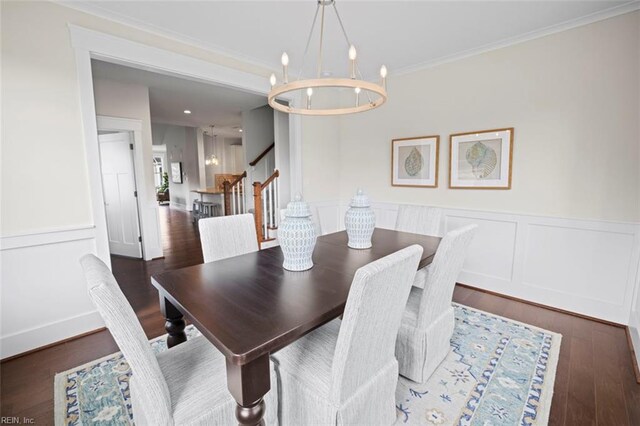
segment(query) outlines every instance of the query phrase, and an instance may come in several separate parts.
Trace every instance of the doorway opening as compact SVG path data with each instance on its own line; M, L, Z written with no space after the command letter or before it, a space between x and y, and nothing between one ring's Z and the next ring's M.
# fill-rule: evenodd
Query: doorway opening
M290 201L291 169L290 129L288 115L275 111L268 105L266 96L219 85L93 59L91 63L96 115L108 116L110 120L126 120L139 122L138 140L132 143L135 153L133 163L137 198L138 228L133 227L133 209L126 210L126 215L109 210L106 217L110 253L133 257L143 256L145 260L162 257L172 246L169 236L176 217L188 218L197 234L197 220L211 216L253 213L257 224L259 217L264 240L274 241L280 216L278 207ZM128 238L119 237L131 244L127 251L119 250L113 235L116 229L119 236L126 229ZM254 183L265 183L261 195L262 199L256 208ZM181 230L185 224L180 223L175 226ZM140 244L132 240L136 236Z

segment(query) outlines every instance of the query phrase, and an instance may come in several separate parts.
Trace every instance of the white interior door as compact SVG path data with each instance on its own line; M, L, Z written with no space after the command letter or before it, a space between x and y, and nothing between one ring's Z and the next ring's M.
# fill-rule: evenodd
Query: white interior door
M103 186L107 223L110 252L113 254L138 258L142 258L135 177L133 162L133 156L131 135L126 132L99 135L101 164Z

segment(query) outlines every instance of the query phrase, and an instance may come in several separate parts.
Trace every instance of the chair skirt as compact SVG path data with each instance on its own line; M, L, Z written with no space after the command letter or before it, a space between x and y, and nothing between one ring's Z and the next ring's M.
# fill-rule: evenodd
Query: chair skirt
M423 383L428 380L435 370L446 357L451 349L450 342L453 332L455 323L454 308L450 307L425 329L415 327L404 322L401 326L396 344L396 357L398 361L400 375L419 383Z
M327 395L317 393L315 389L311 389L294 376L289 374L276 366L279 378L280 404L281 415L280 420L280 425L312 425L316 426L332 425L391 425L396 421L395 393L398 381L398 365L395 359L382 369L347 400L341 403L336 403Z

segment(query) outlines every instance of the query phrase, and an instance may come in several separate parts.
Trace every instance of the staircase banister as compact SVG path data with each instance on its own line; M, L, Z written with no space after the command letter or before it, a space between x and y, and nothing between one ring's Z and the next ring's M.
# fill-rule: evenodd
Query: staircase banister
M263 152L256 157L257 158L250 162L249 161L249 165L253 167L254 166L265 156L275 147L275 142L274 142L266 148Z
M242 174L237 177L233 182L229 182L229 186L232 187L239 183L243 178L247 177L247 173L245 169ZM227 182L226 180L225 182Z
M261 185L261 189L263 190L274 180L279 177L279 171L277 168L272 175L263 183Z

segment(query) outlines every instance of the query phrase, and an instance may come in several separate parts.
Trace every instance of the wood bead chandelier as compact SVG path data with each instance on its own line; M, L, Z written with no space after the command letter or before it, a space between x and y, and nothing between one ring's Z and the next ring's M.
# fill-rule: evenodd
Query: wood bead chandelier
M287 113L306 115L337 115L348 114L366 111L379 107L387 101L386 83L387 69L383 64L379 71L381 79L379 84L363 80L356 62L357 51L354 45L350 42L335 4L335 0L318 0L315 14L304 52L302 66L297 80L290 82L288 72L289 58L286 52L282 54L281 61L283 69L282 81L279 85L275 74L271 74L270 79L271 89L268 96L268 103L273 109ZM327 6L332 6L347 43L350 75L348 78L335 78L323 77L322 60L325 13ZM319 45L317 63L317 78L301 79L302 72L317 20L320 14ZM348 106L340 105L333 107L313 108L312 98L315 89L328 88L335 90L333 97L337 105L344 96L340 96L340 89L348 89L352 95L346 97L351 98ZM276 99L282 94L299 92L303 101L301 106L280 102Z

